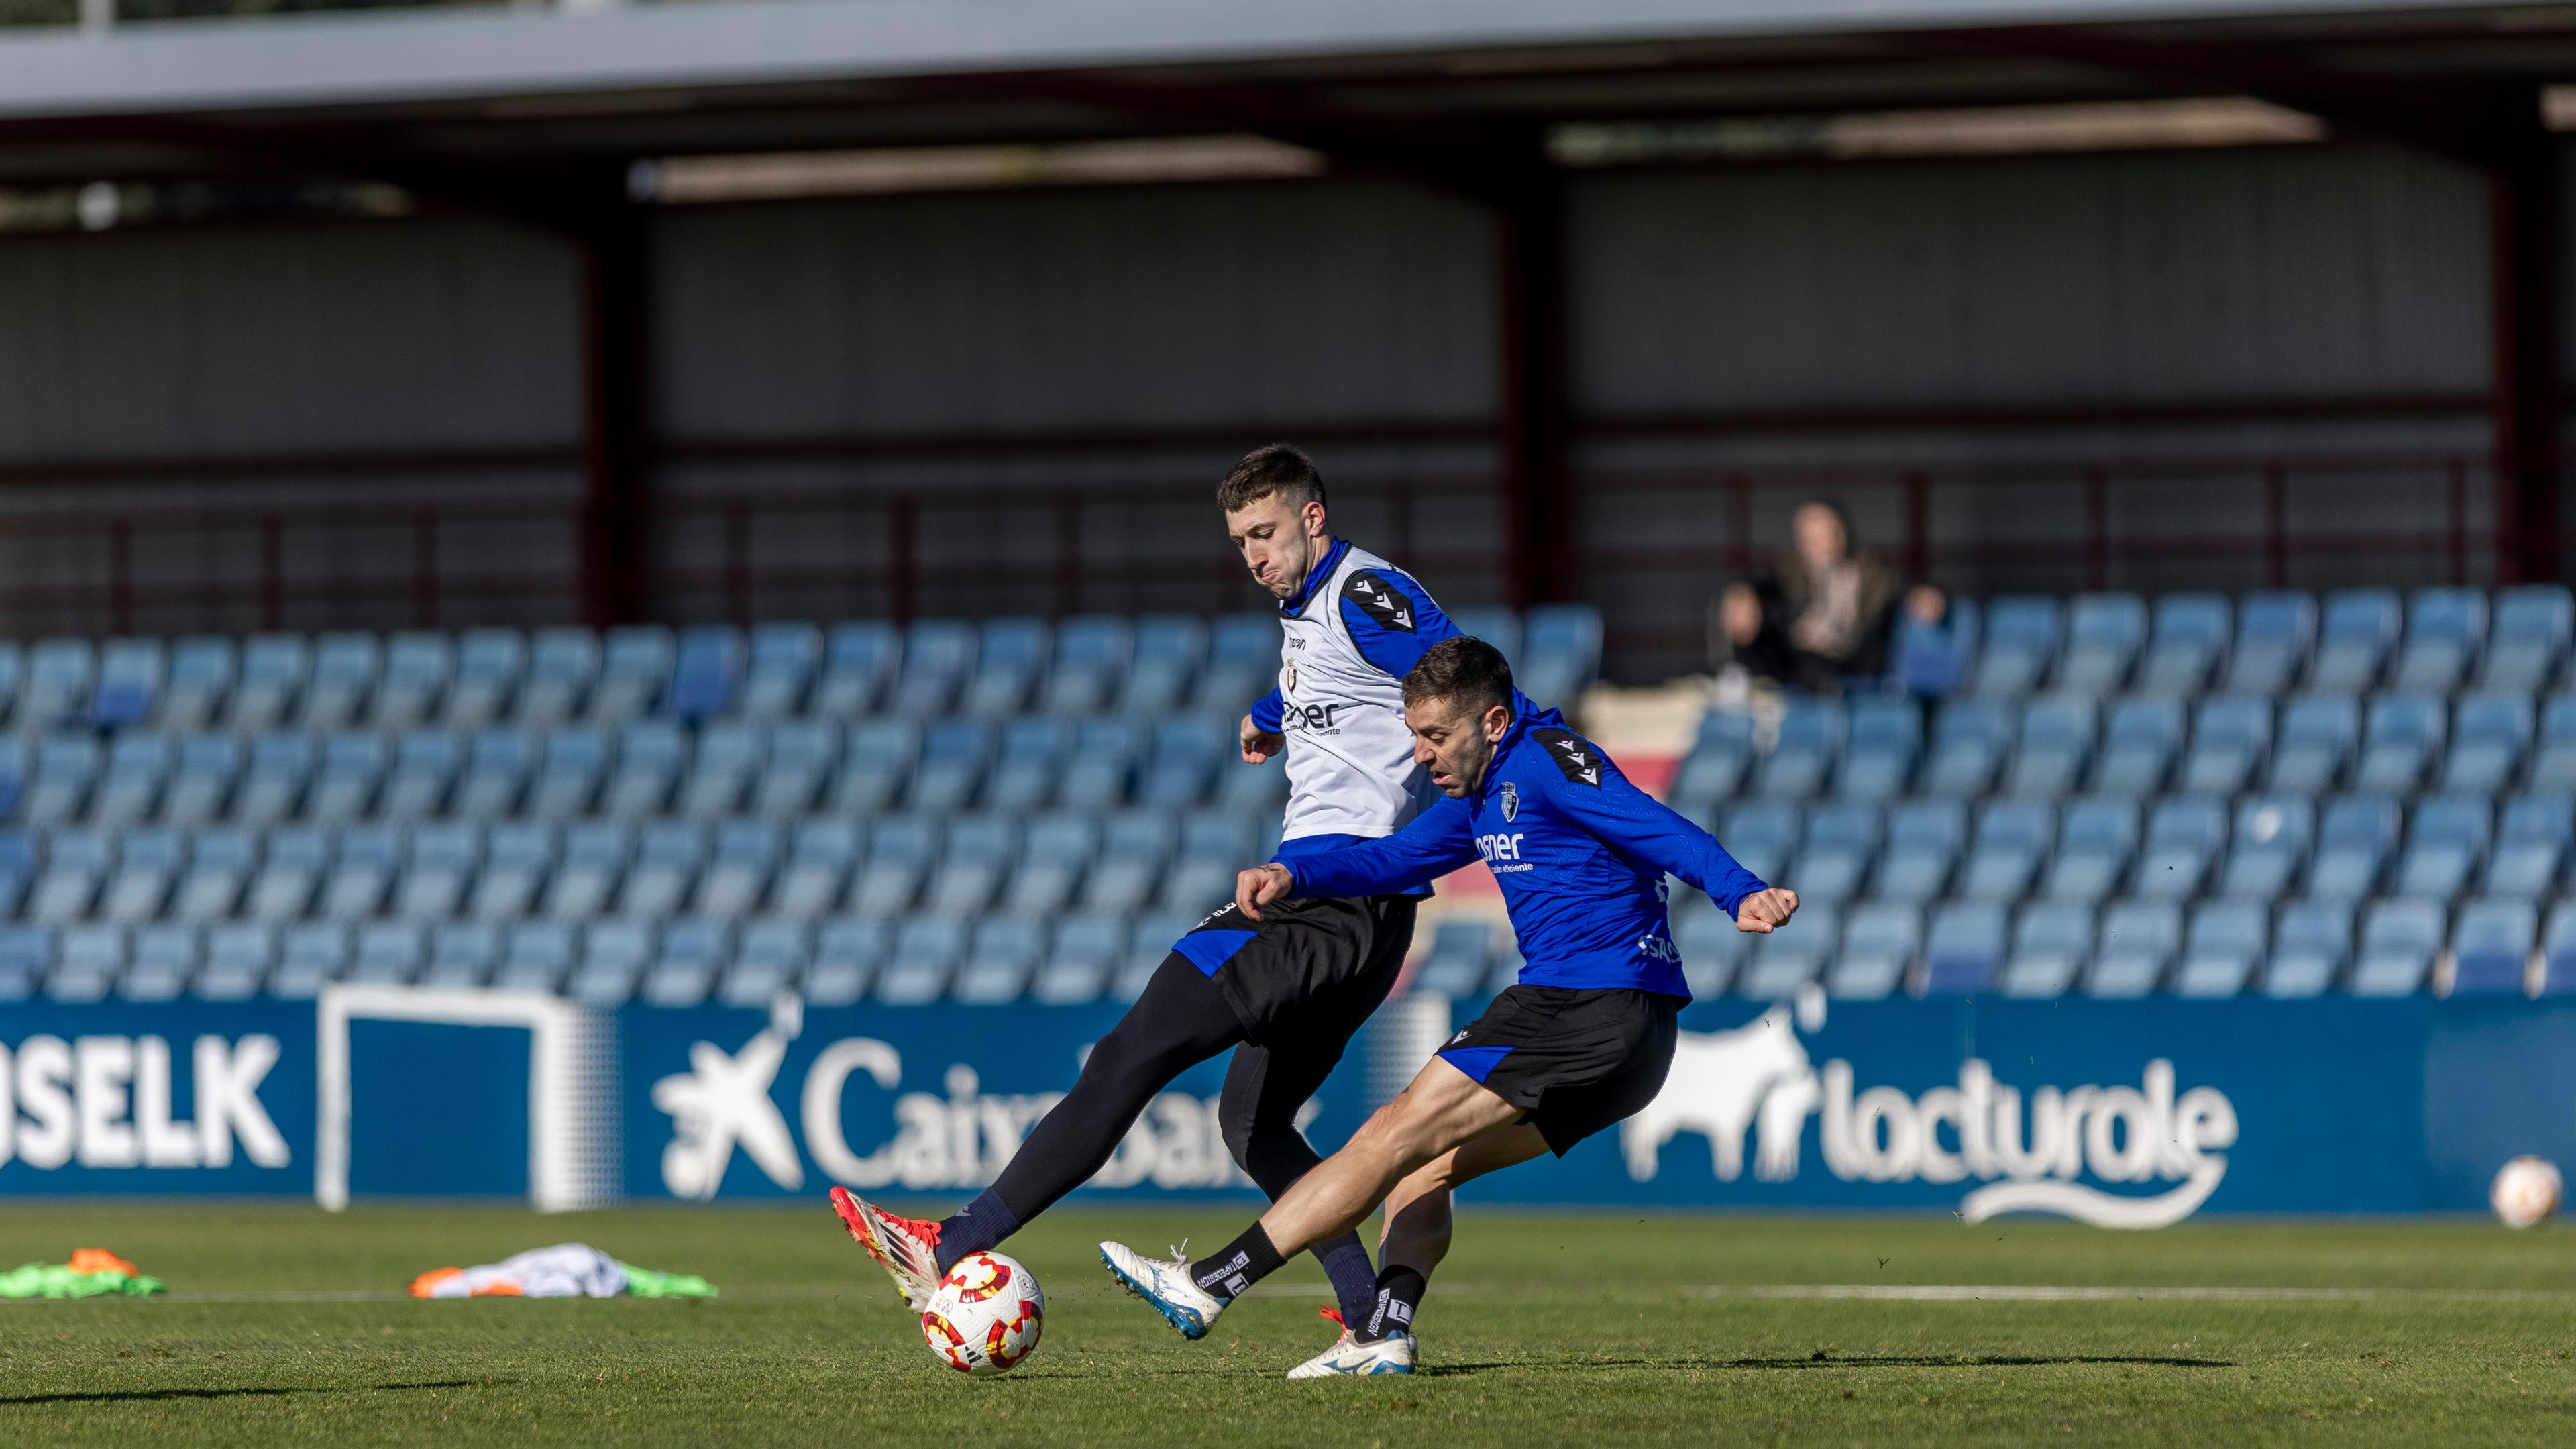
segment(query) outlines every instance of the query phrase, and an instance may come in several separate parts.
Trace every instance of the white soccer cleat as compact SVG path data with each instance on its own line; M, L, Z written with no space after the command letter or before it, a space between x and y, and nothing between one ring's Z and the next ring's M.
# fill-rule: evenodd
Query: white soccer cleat
M1413 1336L1401 1330L1373 1342L1362 1342L1345 1326L1335 1345L1287 1372L1290 1380L1346 1376L1413 1374L1417 1360L1417 1347ZM1325 1316L1340 1323L1339 1314L1326 1309Z
M1187 1261L1176 1254L1171 1260L1149 1259L1116 1242L1103 1242L1099 1250L1104 1264L1127 1290L1157 1310L1185 1339L1201 1339L1228 1302L1202 1290L1190 1277Z

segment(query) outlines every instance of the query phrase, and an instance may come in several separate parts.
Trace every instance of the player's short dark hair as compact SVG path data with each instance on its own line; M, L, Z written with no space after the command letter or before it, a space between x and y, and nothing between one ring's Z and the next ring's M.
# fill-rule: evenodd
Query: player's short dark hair
M1308 502L1325 502L1325 485L1316 464L1302 450L1287 444L1270 444L1252 451L1231 468L1217 488L1217 500L1221 509L1229 514L1264 498L1279 496L1293 509L1300 510Z
M1449 702L1477 717L1494 705L1510 706L1515 689L1509 661L1493 646L1473 636L1459 635L1438 641L1426 651L1402 681L1402 699L1407 706L1435 699Z

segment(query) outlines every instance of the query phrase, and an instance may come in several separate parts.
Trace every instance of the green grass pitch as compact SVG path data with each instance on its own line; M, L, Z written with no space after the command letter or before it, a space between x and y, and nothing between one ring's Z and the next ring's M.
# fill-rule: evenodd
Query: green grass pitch
M1949 1218L1539 1215L1469 1209L1422 1318L1427 1371L1412 1378L1289 1384L1280 1374L1327 1340L1312 1262L1295 1266L1192 1345L1112 1287L1090 1249L1104 1235L1156 1250L1188 1233L1204 1245L1239 1230L1240 1211L1059 1210L1013 1244L1050 1297L1044 1346L1014 1375L974 1382L934 1364L882 1278L840 1231L818 1194L801 1208L633 1209L552 1217L496 1209L73 1205L0 1206L0 1265L108 1246L173 1284L169 1299L0 1305L0 1445L768 1444L1384 1446L1710 1444L2576 1443L2576 1232L2510 1233L2481 1221L2207 1222L2144 1235L2033 1221L1968 1226ZM718 1302L416 1302L397 1296L416 1271L577 1239L648 1266L705 1273L725 1290Z

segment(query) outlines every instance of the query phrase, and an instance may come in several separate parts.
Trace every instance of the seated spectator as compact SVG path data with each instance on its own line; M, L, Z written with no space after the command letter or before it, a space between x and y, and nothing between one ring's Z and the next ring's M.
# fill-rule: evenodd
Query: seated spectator
M1736 662L1752 674L1789 688L1837 694L1847 680L1877 677L1885 672L1899 602L1919 620L1936 624L1946 612L1946 599L1937 589L1918 584L1908 588L1897 573L1874 555L1853 551L1847 517L1835 503L1814 500L1800 505L1793 516L1793 549L1779 555L1770 569L1747 582L1730 583L1718 602L1718 632Z

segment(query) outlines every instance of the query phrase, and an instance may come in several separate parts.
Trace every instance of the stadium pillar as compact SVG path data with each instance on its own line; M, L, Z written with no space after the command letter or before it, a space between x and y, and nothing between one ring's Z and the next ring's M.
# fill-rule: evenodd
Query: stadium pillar
M1577 559L1569 467L1565 284L1565 210L1562 181L1553 171L1541 166L1497 205L1500 360L1499 438L1506 509L1507 581L1514 607L1573 599L1577 584Z
M639 206L606 205L577 232L581 264L583 348L582 493L580 517L579 586L584 619L595 628L630 622L644 617L647 538L646 519L650 435L649 298L644 217Z
M2544 582L2558 578L2560 555L2560 419L2558 337L2558 181L2555 151L2543 141L2490 168L2492 385L2496 570L2498 583Z

